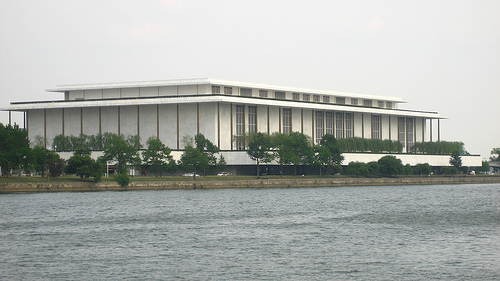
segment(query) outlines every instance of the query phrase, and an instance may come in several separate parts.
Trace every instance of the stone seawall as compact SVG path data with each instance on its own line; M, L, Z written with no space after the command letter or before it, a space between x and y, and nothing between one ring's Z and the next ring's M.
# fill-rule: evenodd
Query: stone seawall
M21 193L44 192L76 192L99 191L151 190L188 189L242 188L276 188L299 187L326 187L353 186L394 185L417 185L455 184L494 183L500 183L500 177L495 176L487 177L463 176L461 177L440 177L400 178L327 178L283 179L260 179L238 180L208 180L186 181L142 181L132 182L129 186L124 188L119 186L116 182L102 182L98 183L82 182L56 182L52 183L48 182L28 183L0 183L0 193Z

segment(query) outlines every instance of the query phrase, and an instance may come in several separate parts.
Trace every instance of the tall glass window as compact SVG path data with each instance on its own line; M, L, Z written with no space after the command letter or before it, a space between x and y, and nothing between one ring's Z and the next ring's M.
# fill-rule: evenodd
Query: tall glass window
M232 87L224 87L224 94L228 95L232 95Z
M262 97L267 98L268 96L268 91L266 90L259 90L259 97Z
M237 150L245 150L243 138L244 132L244 106L242 105L236 105L236 128L235 141L235 145Z
M378 115L372 115L372 139L381 139L380 126L380 116Z
M256 106L249 106L248 109L248 132L251 133L255 133L257 128L256 120L256 110L257 112Z
M346 113L344 114L345 124L345 137L348 138L352 138L353 136L353 126L352 113Z
M338 138L343 138L343 113L341 112L336 112L335 115L335 137Z
M399 117L398 120L398 138L401 143L403 146L404 149L406 146L406 122L405 117Z
M212 85L212 94L220 94L220 86L218 86Z
M414 119L410 117L408 117L407 119L406 117L407 123L407 142L408 152L411 150L414 144Z
M291 109L287 108L283 108L282 111L282 129L283 134L290 134L291 132Z
M300 93L293 93L293 100L300 100Z
M323 111L315 111L315 143L318 144L321 142L323 134Z
M326 113L325 111L325 134L329 134L333 135L333 112L331 112L327 111Z
M310 94L303 94L303 100L306 101L310 101Z

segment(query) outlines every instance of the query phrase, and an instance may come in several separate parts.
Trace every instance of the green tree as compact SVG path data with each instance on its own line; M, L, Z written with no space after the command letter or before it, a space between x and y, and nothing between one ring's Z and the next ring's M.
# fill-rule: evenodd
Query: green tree
M106 141L103 153L103 159L106 161L112 161L116 162L118 167L119 173L126 175L127 174L126 169L127 165L131 165L136 166L140 165L141 161L140 157L137 150L134 146L135 144L130 142L125 139L123 135L113 135Z
M55 136L52 143L53 143L53 147L57 149L54 150L59 151L69 151L74 150L69 136L65 136L61 134L56 136Z
M320 142L319 146L316 146L316 153L315 157L316 163L320 164L320 174L321 176L322 167L326 167L328 172L332 174L335 168L336 171L341 164L344 159L341 152L340 148L335 137L331 134L325 134Z
M120 184L121 187L125 187L129 185L130 181L130 177L126 174L124 174L120 173L115 176L115 178L118 184Z
M450 158L450 159L449 163L458 170L462 165L462 160L460 156L459 152L453 152Z
M375 161L372 161L367 163L367 175L370 176L378 176L380 173L380 167L379 163Z
M490 166L488 162L489 161L482 161L482 166L474 167L473 168L474 171L479 172L489 172L490 170Z
M369 173L368 172L367 164L366 164L362 162L356 162L350 162L347 166L345 170L345 174L358 177L361 176L365 176Z
M17 169L21 167L27 168L33 159L32 151L30 145L27 135L27 131L20 129L17 124L13 126L9 125L4 126L4 125L0 123L0 165L3 173L9 176L11 169Z
M35 146L32 151L33 151L33 166L36 172L40 172L42 177L45 176L45 172L50 169L49 168L49 164L54 163L59 156L54 152L47 149L47 148L40 146Z
M449 167L443 167L443 173L446 175L454 175L458 173L458 169L457 168L452 166L447 166Z
M432 172L432 167L427 163L422 163L424 164L418 163L420 164L416 164L413 169L413 173L417 175L430 175Z
M95 160L91 158L89 150L77 150L72 157L68 159L65 171L67 175L68 174L74 174L78 176L82 179L93 178L94 182L100 182L103 172L104 168L104 163Z
M390 176L399 175L403 173L403 165L401 160L396 158L395 156L387 155L388 156L384 156L378 160L379 167L379 171L382 176Z
M294 175L298 174L297 173L297 165L307 165L313 163L314 153L313 149L309 141L305 135L299 132L293 132L288 135L286 134L275 134L273 137L273 145L275 154L275 158L281 166L281 175L282 173L282 166L285 164L290 164L294 165Z
M413 145L411 149L413 153L430 154L450 154L456 151L464 151L464 145L462 142L436 141L438 142L417 142Z
M49 173L49 176L53 178L61 176L63 174L65 167L65 160L61 158L58 154L53 152L48 160L47 165Z
M205 177L206 173L206 169L210 167L211 166L216 166L217 164L217 159L216 155L219 151L218 147L216 146L208 139L203 135L203 134L199 133L194 137L194 142L196 146L196 150L197 148L208 160L207 162L202 163L199 167L203 169L203 174Z
M222 171L226 169L227 163L224 156L222 155L220 155L218 162L217 160L216 169L218 171Z
M142 153L144 163L151 166L151 170L155 173L155 177L158 176L158 172L162 177L162 171L165 170L172 172L176 170L176 165L171 154L171 149L163 144L163 142L157 138L153 137L147 140L147 149Z
M273 160L273 155L271 151L272 145L272 141L270 135L259 132L251 135L249 137L247 153L252 160L256 161L257 169L257 177L260 177L260 172L259 163L268 163Z
M413 169L410 164L407 164L403 166L402 174L405 175L411 175L413 173Z
M491 152L490 160L495 161L500 161L500 147L496 148L493 148Z
M194 179L196 179L197 168L201 166L208 165L209 160L201 151L189 144L185 147L185 148L183 153L180 158L179 163L183 168L184 170L189 171L194 171L193 176Z

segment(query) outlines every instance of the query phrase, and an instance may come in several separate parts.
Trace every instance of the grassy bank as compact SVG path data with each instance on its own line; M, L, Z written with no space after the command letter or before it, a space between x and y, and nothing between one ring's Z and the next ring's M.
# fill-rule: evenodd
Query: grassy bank
M266 176L258 179L254 176L233 176L221 177L213 176L199 177L195 180L191 178L179 176L157 177L133 177L129 187L122 188L115 182L113 177L105 178L99 183L95 183L72 176L68 176L52 179L37 177L0 177L0 193L59 192L111 191L138 190L197 189L232 188L269 188L339 186L364 186L379 185L452 184L495 183L500 183L500 176L479 176L434 176L430 177L414 176L383 178L357 178L341 176L325 176L321 177L315 176Z

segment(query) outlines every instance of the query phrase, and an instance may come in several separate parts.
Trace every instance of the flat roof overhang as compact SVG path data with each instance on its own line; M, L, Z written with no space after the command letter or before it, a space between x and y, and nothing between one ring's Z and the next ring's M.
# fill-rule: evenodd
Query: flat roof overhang
M23 102L12 103L9 107L0 109L4 111L23 111L41 109L78 108L85 107L102 107L123 106L146 105L169 104L210 103L230 103L251 105L274 106L278 107L299 108L318 110L324 110L341 111L357 113L367 113L374 114L419 117L434 119L448 119L445 117L441 116L436 112L430 112L399 109L392 109L372 107L323 103L286 100L282 100L252 97L231 96L221 95L197 95L193 96L146 97L136 98L120 99L57 101Z
M200 78L196 79L185 79L169 80L147 81L126 82L108 83L81 84L69 85L59 85L52 89L48 89L45 91L52 92L81 91L88 90L102 90L106 89L156 87L175 86L204 85L209 85L230 86L244 88L250 88L268 90L303 93L356 98L389 101L397 103L407 103L401 97L395 97L376 95L372 95L324 90L315 89L280 86L265 84L251 83L216 79L204 78Z

